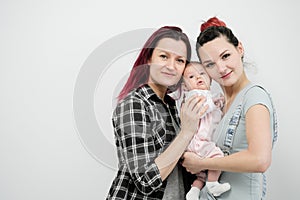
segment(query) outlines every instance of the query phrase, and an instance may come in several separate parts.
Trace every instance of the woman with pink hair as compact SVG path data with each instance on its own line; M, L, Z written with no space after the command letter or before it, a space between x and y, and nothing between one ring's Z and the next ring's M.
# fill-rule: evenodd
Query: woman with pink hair
M114 129L115 140L118 156L118 171L109 191L107 199L184 199L186 187L183 180L186 180L185 170L178 162L197 129L199 118L206 110L202 106L205 98L195 96L186 102L182 107L179 121L179 115L176 109L175 100L168 95L171 87L176 87L182 76L183 71L190 59L191 55L191 47L187 36L180 28L172 26L165 26L154 32L146 42L134 64L129 77L124 87L120 93L118 103L114 111L112 120Z

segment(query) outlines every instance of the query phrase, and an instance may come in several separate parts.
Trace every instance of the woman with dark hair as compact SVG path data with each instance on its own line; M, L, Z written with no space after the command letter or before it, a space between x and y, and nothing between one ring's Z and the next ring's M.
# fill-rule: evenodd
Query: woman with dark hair
M202 97L197 97L191 98L183 104L180 115L180 123L175 102L168 94L170 87L178 84L182 76L183 71L190 59L191 55L191 49L189 40L185 33L178 27L170 26L165 26L154 32L146 42L134 64L129 77L125 85L118 96L118 103L114 111L112 119L118 156L118 171L109 191L107 199L184 199L185 195L185 188L183 180L186 176L181 173L186 172L178 162L197 129L200 116L205 112L207 108L202 106L205 99Z
M242 43L235 36L225 23L214 16L201 25L201 32L197 39L196 50L200 61L205 68L210 77L218 83L223 90L225 98L225 103L223 109L224 116L215 131L215 142L223 151L226 156L215 158L201 158L196 154L189 152L185 153L183 157L183 165L189 171L193 173L198 173L203 170L221 170L223 172L219 180L221 182L228 182L231 186L231 190L221 195L216 199L241 200L258 200L265 199L266 189L266 177L264 173L271 165L272 149L277 137L277 123L275 110L270 95L263 87L250 82L245 73L243 64L244 50Z

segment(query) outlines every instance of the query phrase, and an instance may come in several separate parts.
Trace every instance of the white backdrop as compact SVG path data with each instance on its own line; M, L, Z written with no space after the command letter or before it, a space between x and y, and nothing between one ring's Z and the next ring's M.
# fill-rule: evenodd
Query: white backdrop
M149 31L164 25L176 25L181 27L194 42L198 33L201 22L215 15L224 20L242 42L246 50L245 60L253 64L250 75L254 80L264 85L272 95L277 108L279 123L279 140L274 149L273 161L268 173L268 200L297 199L299 159L300 146L298 142L300 138L299 127L297 123L300 112L297 99L299 72L299 47L300 43L299 16L300 2L295 0L279 1L240 1L236 0L220 1L137 1L130 1L54 0L50 1L16 0L1 0L0 5L0 129L0 200L51 200L56 199L71 200L96 200L105 198L116 171L116 154L113 148L113 139L110 120L112 109L115 102L113 98L132 65L137 54L137 47L141 47ZM124 41L117 44L117 39ZM99 129L98 135L94 133Z

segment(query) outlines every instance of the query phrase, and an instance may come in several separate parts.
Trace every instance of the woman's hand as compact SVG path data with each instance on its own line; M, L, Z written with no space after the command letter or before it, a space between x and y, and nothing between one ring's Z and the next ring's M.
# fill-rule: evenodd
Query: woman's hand
M192 152L185 152L182 157L183 161L182 162L182 166L186 168L187 171L193 174L197 174L201 172L202 170L206 170L205 169L202 164L203 160L202 158L201 158L196 154Z
M194 95L186 100L186 101L182 103L181 108L180 118L181 120L181 130L191 138L191 137L196 133L199 126L200 117L205 113L208 108L208 105L204 106L206 99L204 96L200 96Z

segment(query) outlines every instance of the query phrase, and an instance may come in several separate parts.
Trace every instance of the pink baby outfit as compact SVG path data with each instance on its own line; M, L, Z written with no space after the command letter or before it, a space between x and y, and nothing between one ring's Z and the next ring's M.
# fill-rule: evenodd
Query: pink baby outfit
M182 91L182 95L179 95L179 91L174 92L171 96L175 98L178 111L180 112L180 107L184 98L187 99L195 94L202 95L206 97L206 104L209 106L206 112L201 118L201 122L197 132L193 137L190 143L187 148L187 151L195 152L198 155L203 158L208 157L223 157L224 155L220 148L216 146L214 142L212 141L214 132L217 125L220 121L222 116L222 112L219 107L216 106L213 100L212 93L208 90L203 90L195 89L188 91Z

